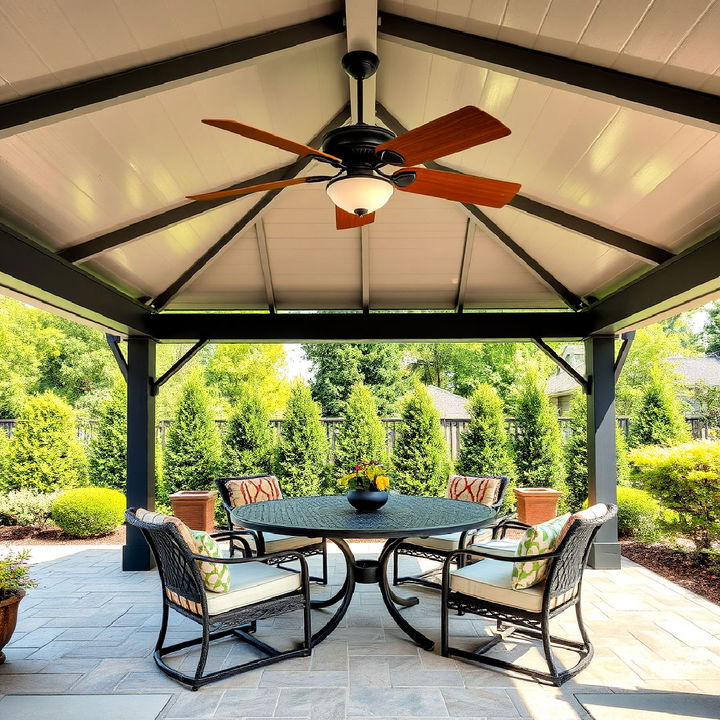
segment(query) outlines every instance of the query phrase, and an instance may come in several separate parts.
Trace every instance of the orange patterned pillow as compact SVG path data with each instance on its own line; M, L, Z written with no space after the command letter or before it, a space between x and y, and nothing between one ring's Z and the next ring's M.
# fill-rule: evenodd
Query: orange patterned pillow
M257 502L281 499L282 495L278 481L276 477L270 475L250 478L242 478L230 480L226 484L232 508Z
M447 493L447 497L457 500L461 500L475 502L486 505L490 505L496 502L501 479L493 477L475 477L454 475L450 477Z
M143 508L138 508L136 512L137 519L148 524L162 524L167 522L175 524L183 539L192 553L197 553L197 546L193 537L188 527L177 517L160 513L153 511L149 511Z

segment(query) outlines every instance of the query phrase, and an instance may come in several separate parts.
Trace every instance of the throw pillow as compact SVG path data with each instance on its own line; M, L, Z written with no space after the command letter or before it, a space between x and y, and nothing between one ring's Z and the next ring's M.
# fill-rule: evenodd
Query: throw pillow
M226 486L230 499L231 507L237 507L256 502L281 499L282 495L278 481L274 476L258 476L260 477L240 478L227 481Z
M150 511L143 508L138 508L136 512L137 519L148 524L162 524L168 522L174 524L178 529L182 538L185 542L192 553L197 553L197 547L190 530L179 518L154 511Z
M486 505L491 505L496 501L500 480L494 477L475 477L455 475L450 477L446 496L452 499L468 501L480 503Z
M220 593L227 592L230 587L230 570L228 564L222 563L214 563L203 561L197 562L205 589L213 592ZM201 531L191 531L194 540L198 548L197 553L204 556L222 558L221 550L217 542L207 532Z
M515 557L544 554L554 551L560 541L562 531L569 516L569 512L547 522L528 528L520 540L515 553ZM547 573L548 560L513 562L512 579L512 589L523 589L531 587L543 581Z

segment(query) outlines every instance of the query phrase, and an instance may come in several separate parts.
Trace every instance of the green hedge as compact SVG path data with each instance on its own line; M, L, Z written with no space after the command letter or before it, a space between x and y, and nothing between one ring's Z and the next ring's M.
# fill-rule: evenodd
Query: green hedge
M61 494L54 502L52 508L52 519L66 534L76 537L94 537L109 534L123 523L126 503L124 495L116 490L105 488L88 487L69 490Z
M617 490L618 506L618 532L621 537L632 537L649 542L659 539L661 532L661 523L663 515L663 509L660 503L646 491L638 488L623 486L619 486Z

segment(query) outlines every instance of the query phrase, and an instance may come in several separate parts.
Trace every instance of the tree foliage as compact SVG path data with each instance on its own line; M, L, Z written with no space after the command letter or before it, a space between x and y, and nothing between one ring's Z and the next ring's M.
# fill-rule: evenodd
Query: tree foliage
M655 366L650 374L650 380L644 388L640 404L637 413L633 419L630 440L633 447L648 445L659 445L668 446L682 442L689 439L687 424L684 419L672 383L668 377L668 373L662 370L659 366Z
M715 302L707 310L708 315L703 332L703 336L704 348L708 354L720 354L720 302Z
M342 476L351 471L356 464L376 460L381 464L385 464L387 457L386 436L384 426L379 416L376 402L369 388L359 382L353 388L347 400L344 419L335 439L334 460L337 475Z
M238 476L268 474L271 470L271 463L274 446L274 433L269 423L268 413L256 388L251 385L245 385L240 391L232 412L227 421L223 441L223 465L225 474Z
M393 484L400 492L411 495L421 495L436 496L442 494L446 488L451 466L447 447L440 424L440 420L426 387L418 383L404 401L401 412L402 422L398 431L391 463Z
M117 382L112 388L110 397L100 406L98 420L91 442L88 456L90 480L94 486L113 488L124 492L126 487L127 459L127 412L126 387L124 382Z
M556 413L551 406L539 377L536 372L528 372L518 394L515 415L518 431L513 444L514 448L518 485L522 487L551 487L558 490L564 490L561 445L561 437Z
M309 386L303 382L297 382L292 388L286 409L281 433L273 464L275 475L279 478L284 495L291 496L316 495L321 489L321 478L324 474L329 451L327 436L321 420L320 407L313 399Z
M213 489L214 478L218 475L220 463L220 443L212 409L211 397L200 373L196 371L188 378L183 386L173 421L168 428L163 463L163 491L160 496L165 499L171 494L180 490L190 490Z
M45 392L28 399L18 417L18 423L9 446L6 475L4 484L6 490L29 489L45 492L74 487L83 484L87 478L87 465L84 450L77 440L76 420L72 409L64 400L49 392Z

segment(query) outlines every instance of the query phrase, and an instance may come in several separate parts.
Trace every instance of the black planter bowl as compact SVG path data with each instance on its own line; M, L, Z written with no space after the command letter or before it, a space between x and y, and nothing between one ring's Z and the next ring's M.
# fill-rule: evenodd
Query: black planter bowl
M370 513L375 512L385 505L388 499L388 492L377 490L349 490L346 497L349 503L355 508L358 513Z

